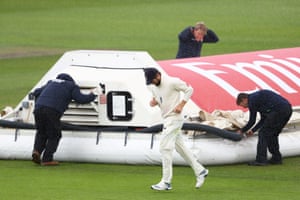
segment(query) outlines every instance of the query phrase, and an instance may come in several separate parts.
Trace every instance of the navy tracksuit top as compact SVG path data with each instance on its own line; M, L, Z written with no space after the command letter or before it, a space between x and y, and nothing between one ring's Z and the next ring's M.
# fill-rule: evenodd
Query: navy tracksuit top
M52 108L62 114L68 107L69 103L73 100L78 103L83 104L88 103L94 100L96 96L93 94L82 94L78 85L74 81L68 74L60 74L56 79L48 81L48 83L42 87L36 89L33 93L36 99L35 106L35 110L44 107Z
M194 36L192 32L192 28L194 27L187 27L178 35L179 43L178 51L176 57L177 58L182 58L199 57L201 53L202 45L204 43L214 43L218 42L219 38L217 36L213 31L209 29L207 30L207 34L204 36L203 41L196 41Z
M261 116L262 119L270 112L275 111L275 112L285 108L290 105L289 101L276 93L272 91L268 90L262 90L249 94L248 99L248 107L250 114L248 123L242 128L242 132L249 130L256 120L256 116L257 112L259 112ZM261 127L262 120L251 130L254 132Z

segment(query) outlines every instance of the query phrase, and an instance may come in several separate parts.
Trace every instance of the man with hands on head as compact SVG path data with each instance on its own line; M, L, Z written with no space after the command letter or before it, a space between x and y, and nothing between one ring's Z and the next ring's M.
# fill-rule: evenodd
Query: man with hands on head
M185 58L200 57L203 43L215 43L219 41L219 39L215 32L212 30L207 28L207 26L203 23L205 22L197 22L195 26L190 26L184 29L178 36L179 42L178 51L176 57L177 59L181 58Z

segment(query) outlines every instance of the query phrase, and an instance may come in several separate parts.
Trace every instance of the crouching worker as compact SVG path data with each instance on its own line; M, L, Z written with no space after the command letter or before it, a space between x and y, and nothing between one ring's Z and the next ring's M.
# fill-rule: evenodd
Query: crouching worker
M255 131L259 130L258 135L257 151L256 156L256 160L247 164L254 166L261 166L269 164L282 164L282 157L279 148L279 142L278 137L280 133L289 120L292 114L292 109L291 105L288 100L277 94L269 90L260 90L250 94L244 93L239 93L236 100L236 104L242 107L249 109L249 121L241 130L237 131L242 134L246 133L247 136L252 136ZM261 113L260 114L260 121L254 126L256 120L257 112ZM268 162L267 157L267 149L272 155L271 159Z
M152 189L157 190L168 190L172 189L171 183L173 174L172 157L173 151L175 149L193 169L196 177L196 188L200 188L204 182L205 178L208 174L208 170L203 167L192 153L186 146L181 135L181 129L183 125L183 117L181 113L186 103L190 98L193 92L193 88L187 85L186 83L179 79L174 77L163 76L156 68L147 68L143 70L146 80L146 84L151 86L148 87L152 92L153 98L150 102L150 106L159 106L163 120L163 129L160 142L160 152L162 156L162 178L159 183L151 186ZM183 93L183 99L181 99L181 93Z
M69 103L73 100L78 103L83 104L91 102L95 99L96 95L91 92L90 94L82 94L78 85L74 81L72 77L68 74L62 73L57 76L56 79L48 81L46 85L36 89L32 94L35 98L35 102L34 115L37 132L35 138L32 156L32 161L35 163L40 164L44 166L49 166L58 165L59 163L53 160L53 156L57 149L60 140L62 136L61 131L61 122L60 120L63 114L68 107Z

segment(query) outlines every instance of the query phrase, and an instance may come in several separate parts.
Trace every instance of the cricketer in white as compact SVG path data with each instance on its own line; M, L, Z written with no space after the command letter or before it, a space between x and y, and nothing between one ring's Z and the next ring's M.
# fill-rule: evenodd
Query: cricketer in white
M150 186L152 189L159 190L168 190L172 189L171 183L173 175L172 155L174 150L175 149L193 169L196 177L196 188L200 188L204 182L205 178L208 174L208 170L203 167L197 160L191 151L186 147L181 134L181 130L184 120L181 112L187 101L189 100L193 93L193 88L189 86L183 81L177 78L168 76L164 74L162 75L156 68L146 68L144 71L147 85L149 85L149 90L153 93L153 98L150 102L150 106L158 106L160 107L163 120L163 129L160 144L160 152L162 156L162 179L158 184Z

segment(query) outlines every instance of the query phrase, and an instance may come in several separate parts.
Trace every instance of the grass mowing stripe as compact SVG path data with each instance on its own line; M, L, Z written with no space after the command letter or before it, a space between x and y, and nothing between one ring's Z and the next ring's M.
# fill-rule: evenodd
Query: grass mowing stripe
M174 58L177 50L177 33L188 25L192 25L197 21L202 20L206 22L208 26L214 29L220 37L220 43L208 45L203 49L203 56L207 55L275 48L299 46L298 34L300 31L298 9L300 2L296 0L288 0L288 3L277 0L258 1L254 0L250 2L229 0L217 1L163 1L117 1L111 2L90 0L85 2L68 0L60 2L48 2L11 0L10 3L0 1L0 8L5 11L0 13L1 20L0 41L0 47L14 46L45 47L69 49L80 49L84 48L97 49L110 49L143 50L149 51L156 59L165 59ZM13 8L14 2L19 7Z
M40 79L46 71L48 71L57 60L60 56L61 55L57 56L35 57L31 57L12 59L0 59L1 72L0 75L0 108L4 108L6 106L10 106L15 107L22 99L32 88Z
M245 164L221 166L209 166L210 173L203 187L197 191L194 187L195 178L190 167L176 166L174 168L173 190L160 192L154 191L150 189L150 185L159 181L161 173L161 167L159 166L95 164L87 163L63 163L58 167L43 167L37 166L29 161L18 161L0 160L0 167L1 187L0 194L3 199L81 199L143 199L148 200L157 198L172 199L180 199L184 198L189 199L201 198L210 200L223 198L228 199L279 199L283 198L288 199L297 199L300 194L299 189L299 179L300 181L299 169L300 157L289 158L284 160L284 165L271 166L265 167L249 167Z

